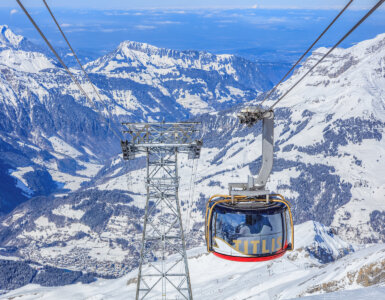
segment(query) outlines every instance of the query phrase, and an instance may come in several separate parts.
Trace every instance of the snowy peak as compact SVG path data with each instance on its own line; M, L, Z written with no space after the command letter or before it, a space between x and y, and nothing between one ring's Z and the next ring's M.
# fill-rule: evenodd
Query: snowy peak
M152 91L148 101L142 101L138 104L136 96L129 95L131 106L139 107L148 102L148 109L152 109L159 104L152 103L156 97L155 101L159 103L158 98L171 97L181 108L186 109L193 115L200 114L230 107L236 104L256 98L260 92L271 88L272 82L260 69L258 63L249 61L242 58L230 55L216 55L205 52L193 51L180 51L161 48L138 42L126 41L121 43L116 50L86 65L87 70L91 73L96 73L105 77L109 81L113 81L117 78L125 80L127 85L146 85L156 89L158 96Z
M208 71L211 70L223 70L222 74L228 73L233 74L237 71L228 69L225 71L219 63L229 64L235 61L247 61L242 58L231 55L224 54L220 55L216 55L203 51L187 50L181 51L164 48L160 48L144 43L129 41L124 41L117 48L116 53L122 55L128 59L136 59L143 54L155 65L159 64L165 66L172 67L176 65L183 68L194 68Z
M237 59L242 60L242 58L233 55L227 54L216 55L205 51L189 50L182 50L182 51L165 48L161 48L145 43L138 42L132 41L124 41L118 46L117 50L123 52L127 53L127 51L135 51L144 53L148 55L157 55L161 57L167 57L171 58L180 59L184 61L193 60L202 60L208 62L212 60L225 62L229 62Z
M100 58L99 62L108 61L126 61L132 63L131 66L135 67L144 66L144 67L155 66L161 68L191 68L204 70L208 71L213 70L221 70L223 66L221 66L217 63L222 62L229 63L237 58L232 55L216 55L201 51L192 51L194 50L181 51L164 48L160 48L144 43L129 41L123 41L115 51L104 57ZM235 70L226 69L228 70L220 74L230 73L234 74ZM237 59L242 60L242 58L238 58Z
M22 36L16 34L6 25L0 25L0 65L4 65L15 70L30 73L35 73L48 68L55 68L56 64L47 54L43 49L35 45Z
M0 46L1 48L6 47L19 48L19 47L24 39L25 40L24 36L17 35L11 31L7 25L0 25Z
M365 59L368 55L378 53L383 53L385 50L385 33L376 36L375 38L366 40L358 43L350 48L337 48L331 53L330 57L343 56L348 55L353 56L358 59ZM330 48L321 47L314 52L314 54L318 53L319 54L325 54Z
M177 53L179 53L179 51L169 49L165 48L159 48L155 46L145 43L130 41L127 40L120 43L117 49L118 50L123 51L130 50L137 51L145 53L149 55L160 54L167 54L172 56Z
M282 102L283 105L293 107L302 107L301 110L307 109L311 111L319 111L324 112L332 110L337 112L336 117L341 117L345 118L360 115L370 119L372 115L368 114L368 107L373 107L373 113L379 119L384 110L382 90L385 85L385 34L380 34L375 38L361 42L349 48L337 48L318 65ZM294 75L281 85L278 92L282 94L309 70L329 49L327 48L319 48L308 58L301 68L296 71ZM297 97L304 95L301 100ZM374 101L367 101L373 97ZM308 107L303 108L304 103Z
M242 66L246 72L250 72L249 68L252 68L255 73L259 72L258 64L233 55L217 55L202 51L195 51L191 50L181 51L164 48L160 48L144 43L129 41L123 41L115 51L87 65L94 71L110 72L117 69L121 70L121 67L135 67L139 72L141 67L149 68L166 69L175 73L179 69L195 69L207 71L214 71L218 72L223 76L232 76L236 81L240 79L239 73ZM163 70L162 75L165 75Z
M357 46L360 45L366 48L366 54L377 52L380 50L383 52L384 50L385 52L385 33L381 34L378 34L376 38L359 43Z
M124 51L130 50L134 51L138 51L150 55L156 55L172 57L186 58L187 57L193 58L195 59L203 56L210 58L217 56L215 55L204 51L188 50L180 51L166 48L162 48L158 47L145 43L138 42L132 41L124 41L118 46L117 50ZM229 55L232 56L234 55Z

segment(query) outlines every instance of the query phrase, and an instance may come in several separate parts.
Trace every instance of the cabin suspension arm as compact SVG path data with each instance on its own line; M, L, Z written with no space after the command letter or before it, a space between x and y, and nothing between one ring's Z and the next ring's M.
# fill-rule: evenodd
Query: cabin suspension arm
M229 194L233 196L243 195L244 196L250 196L267 195L270 193L265 188L265 186L272 170L274 151L273 153L274 141L274 112L271 110L264 110L260 108L250 110L243 110L238 116L241 124L245 124L249 126L252 126L259 121L262 120L262 165L256 178L249 176L248 177L247 183L229 183Z

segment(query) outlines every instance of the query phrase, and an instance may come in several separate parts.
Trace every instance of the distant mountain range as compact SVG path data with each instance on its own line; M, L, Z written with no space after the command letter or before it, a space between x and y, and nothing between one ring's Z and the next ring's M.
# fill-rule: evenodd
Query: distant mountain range
M127 165L120 156L119 141L100 120L99 116L81 96L61 67L42 52L21 49L24 39L15 35L6 27L2 27L0 54L0 153L0 207L3 215L0 219L0 255L13 256L56 267L118 277L136 267L145 197L143 184L145 160L141 157ZM343 240L363 244L385 241L385 177L383 159L385 155L384 129L385 125L385 34L346 49L337 49L276 108L275 148L276 152L273 173L267 187L272 191L281 193L292 202L295 222L299 224L311 220L330 226ZM123 42L115 51L87 64L87 69L113 117L113 128L119 131L119 121L185 120L190 119L202 122L203 149L196 176L192 180L196 185L190 189L192 162L181 156L179 173L181 178L180 197L187 228L189 248L203 244L203 212L208 196L217 193L226 193L228 182L244 182L248 174L256 174L260 164L260 125L247 129L238 123L236 115L240 105L258 103L255 99L272 86L274 76L260 70L258 64L231 55L216 55L193 51L179 52L133 42ZM327 49L321 48L315 51L275 93L275 99L304 74ZM97 107L107 116L103 104L96 102ZM80 79L82 74L73 69Z
M46 195L59 190L75 190L97 173L106 159L120 153L119 140L109 132L106 125L73 83L62 67L43 49L33 44L23 37L15 34L6 26L0 26L0 150L3 154L1 159L0 214L8 212L31 196ZM77 68L72 70L95 101L95 106L107 116L106 107L113 116L112 127L115 131L119 131L119 121L185 120L192 116L229 107L243 101L253 99L273 85L269 76L260 70L258 64L232 55L213 55L208 53L192 51L182 52L157 48L149 45L132 42L123 42L115 51L85 65L104 102L100 102Z

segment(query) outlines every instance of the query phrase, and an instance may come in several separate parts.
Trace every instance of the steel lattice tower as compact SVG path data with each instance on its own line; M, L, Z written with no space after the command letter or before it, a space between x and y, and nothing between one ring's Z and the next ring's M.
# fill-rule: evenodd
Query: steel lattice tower
M185 240L182 223L178 192L179 185L178 168L178 153L187 153L189 159L199 158L202 141L193 139L196 133L198 123L163 123L122 123L128 130L123 132L129 134L130 140L121 141L124 160L130 160L135 158L135 154L139 152L145 152L147 160L146 169L146 189L147 193L138 278L137 283L136 299L167 299L167 293L176 299L193 299L192 295L186 251ZM175 259L166 261L166 259L171 253Z

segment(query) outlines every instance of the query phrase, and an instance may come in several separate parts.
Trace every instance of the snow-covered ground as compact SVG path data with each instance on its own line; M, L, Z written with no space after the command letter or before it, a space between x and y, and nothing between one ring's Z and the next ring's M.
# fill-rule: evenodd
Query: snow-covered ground
M384 140L385 108L385 34L374 39L360 43L349 49L338 49L329 57L281 103L281 117L278 113L275 132L276 144L280 148L268 188L282 193L293 200L297 223L314 218L331 225L346 240L364 243L384 240L383 220L385 212ZM128 177L121 163L117 168L103 174L99 182L73 199L61 199L12 211L1 223L3 236L9 239L1 246L17 247L21 257L45 264L86 271L121 275L131 268L141 236L140 230L134 226L140 223L141 209L144 205L143 169L137 168ZM385 244L354 247L338 238L327 228L317 223L307 222L296 227L296 250L275 262L252 264L225 262L205 253L205 248L195 248L188 252L194 299L287 299L334 291L327 297L360 299L363 295L378 295L378 299L385 298L384 289ZM89 70L101 73L110 80L119 78L148 87L145 100L124 84L117 84L112 94L113 113L117 115L141 112L150 121L158 114L175 114L179 117L187 115L176 113L175 108L191 113L214 111L212 100L231 103L231 97L243 98L248 89L239 90L239 83L207 91L207 83L173 71L179 65L188 70L193 66L204 71L211 66L222 75L225 69L217 64L223 60L232 67L225 72L236 81L235 64L226 56L212 56L209 64L196 66L201 60L190 61L190 54L179 60L177 53L141 44L124 43L116 51L88 65ZM191 179L192 162L181 157L181 177L180 200L190 199L190 205L182 205L184 216L190 215L191 223L187 230L202 222L202 203L213 193L226 192L227 182L243 182L254 169L260 154L260 141L257 133L237 127L233 110L232 117L218 112L201 116L207 129L196 178ZM96 143L81 144L62 134L36 134L32 131L31 139L16 143L36 152L31 161L48 172L53 181L72 191L78 190L83 182L89 182L104 167L97 159ZM14 80L9 76L1 78L0 91L7 106L16 108L49 102L50 89L64 86L63 94L72 95L82 104L75 84L66 84L68 78L49 59L41 61L41 54L29 57L12 47L0 55L7 61L2 70L13 70ZM30 285L9 293L1 299L78 299L134 299L136 274L135 269L118 280L98 280L94 284L51 288ZM29 194L27 174L37 169L23 164L12 167L9 172L18 182L24 193ZM327 50L319 48L278 91L282 94ZM36 94L36 102L29 102L33 98L9 85L16 81ZM130 190L133 200L123 197L110 201L115 190ZM201 84L203 89L192 93L187 83ZM57 83L49 72L57 72L61 81ZM16 138L1 133L10 144ZM178 78L178 88L167 84ZM124 269L117 266L128 261L129 265ZM161 81L165 73L169 73L169 80ZM45 150L51 155L42 157L41 149ZM31 64L18 64L28 58ZM326 264L324 258L337 261ZM132 66L124 71L128 60ZM12 40L18 45L20 38Z
M331 293L318 295L304 297L300 299L307 300L335 300L348 299L355 300L378 299L383 299L385 296L385 286L377 286L373 287L357 289Z
M333 227L346 241L365 244L377 241L385 241L383 222L385 206L385 177L383 159L385 152L384 128L385 120L384 106L385 84L384 78L385 34L374 39L360 43L351 48L338 50L324 62L282 102L276 112L275 138L277 149L273 172L267 186L269 190L281 193L292 202L295 223L314 220ZM2 246L18 249L20 257L41 263L74 270L121 276L136 266L141 231L136 225L142 223L143 211L137 211L145 206L144 168L145 161L139 157L125 165L120 157L103 167L96 161L80 161L80 156L76 159L77 165L72 168L72 156L97 153L97 149L71 144L63 135L46 135L49 142L46 149L57 159L34 161L39 165L44 165L54 181L64 183L64 188L76 190L82 182L92 181L80 195L48 202L53 206L37 203L33 206L26 205L23 209L17 208L1 222L0 232L6 237ZM235 109L227 111L201 115L204 144L198 166L181 154L179 174L181 178L179 194L184 219L191 219L185 228L194 234L188 242L189 247L202 245L201 238L204 204L212 194L227 193L228 182L244 182L248 174L256 175L261 146L259 127L247 128L238 125ZM305 72L325 49L320 49L315 52L281 88L282 92ZM21 182L28 170L23 166L12 169L12 173ZM122 192L116 202L111 201L112 194L118 190ZM192 168L196 169L196 177L191 179ZM100 175L95 181L91 179L99 171ZM28 227L19 227L22 222L29 223ZM126 262L125 268L120 268L120 262ZM47 217L48 222L42 222L41 216ZM98 216L98 225L92 222Z
M315 222L307 222L295 227L295 251L287 254L283 257L274 261L257 263L244 263L221 260L211 254L207 254L205 247L194 248L188 252L190 272L194 299L204 300L289 299L307 296L317 294L322 294L310 299L345 299L345 295L352 299L362 299L366 295L372 295L380 299L385 299L385 287L380 285L385 263L385 244L379 244L357 248L354 252L352 247L330 232L330 229ZM90 284L79 284L60 287L43 287L36 285L29 285L3 295L0 299L54 299L93 300L112 299L135 299L137 269L120 278L111 280L102 279ZM333 262L324 264L315 257L322 252L328 252L337 259ZM168 291L166 299L181 299L172 291ZM159 284L157 292L161 296ZM148 299L156 300L157 296ZM341 253L345 253L340 259Z

